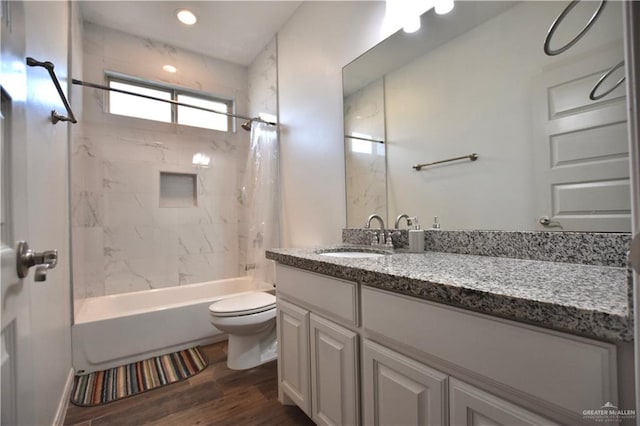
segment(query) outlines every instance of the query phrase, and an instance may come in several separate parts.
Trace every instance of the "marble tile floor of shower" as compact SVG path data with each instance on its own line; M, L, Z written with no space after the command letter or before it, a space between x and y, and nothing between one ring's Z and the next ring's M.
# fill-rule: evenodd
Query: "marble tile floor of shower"
M120 426L155 425L187 426L194 425L313 425L313 423L298 407L281 405L277 399L277 370L276 363L272 362L250 370L236 371L228 369L226 365L226 342L221 342L201 348L209 359L209 366L202 372L190 379L108 404L95 407L78 407L70 404L66 414L64 425L83 426L114 425Z

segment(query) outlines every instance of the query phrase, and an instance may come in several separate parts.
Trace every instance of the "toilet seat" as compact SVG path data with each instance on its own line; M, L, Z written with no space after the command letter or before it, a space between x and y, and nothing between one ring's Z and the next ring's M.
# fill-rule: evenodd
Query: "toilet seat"
M209 311L211 315L219 317L241 316L254 314L266 311L275 308L276 304L276 297L266 292L260 292L258 291L223 299L213 303L209 307Z

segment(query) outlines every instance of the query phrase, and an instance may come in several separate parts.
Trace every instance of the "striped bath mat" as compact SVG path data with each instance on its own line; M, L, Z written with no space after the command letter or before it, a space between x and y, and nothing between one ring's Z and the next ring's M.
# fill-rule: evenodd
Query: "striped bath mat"
M96 406L131 396L156 388L186 379L200 372L206 368L208 363L205 357L197 347L185 350L106 370L75 376L74 388L71 397L71 403L80 406Z

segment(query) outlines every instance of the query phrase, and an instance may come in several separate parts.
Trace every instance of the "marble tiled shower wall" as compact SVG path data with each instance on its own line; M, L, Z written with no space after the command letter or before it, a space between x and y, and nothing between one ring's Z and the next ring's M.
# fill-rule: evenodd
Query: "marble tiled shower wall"
M72 140L72 218L74 299L181 285L244 275L244 260L240 248L246 238L243 234L240 195L250 135L242 130L226 133L112 115L104 112L104 92L92 89L84 89L84 121L74 128ZM218 60L85 22L83 45L84 64L83 77L86 81L103 83L105 71L112 71L235 99L236 113L246 116L248 109L248 68ZM190 207L160 207L159 192L160 172L188 173L197 175L197 205ZM209 168L192 166L192 158L195 153L204 153L212 159ZM176 74L167 74L160 69L167 62L179 68Z
M236 148L228 141L217 141L103 125L94 124L84 127L84 138L74 142L73 168L86 179L74 180L73 189L72 218L74 226L74 247L79 249L82 241L84 245L84 277L73 277L86 285L86 296L95 296L186 284L239 275L237 188L234 179L236 172ZM197 174L197 206L184 208L159 208L160 171L190 173ZM196 168L191 165L191 158L194 152L203 152L212 158L212 166L208 168Z
M354 227L362 226L369 215L373 213L379 214L386 220L387 215L386 170L385 145L345 137L346 185L347 213L347 227ZM384 79L380 79L351 94L344 99L344 111L345 135L366 135L366 137L385 141L384 95ZM354 148L354 144L359 145L364 153Z

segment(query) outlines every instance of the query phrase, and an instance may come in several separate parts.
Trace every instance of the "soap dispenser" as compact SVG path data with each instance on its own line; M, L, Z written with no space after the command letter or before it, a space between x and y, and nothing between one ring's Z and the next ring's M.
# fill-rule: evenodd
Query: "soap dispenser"
M438 216L435 216L434 219L433 226L432 224L432 229L439 230L441 227L438 218Z
M425 246L425 236L424 232L420 227L417 216L410 219L410 228L408 232L409 240L409 252L415 253L424 252Z

